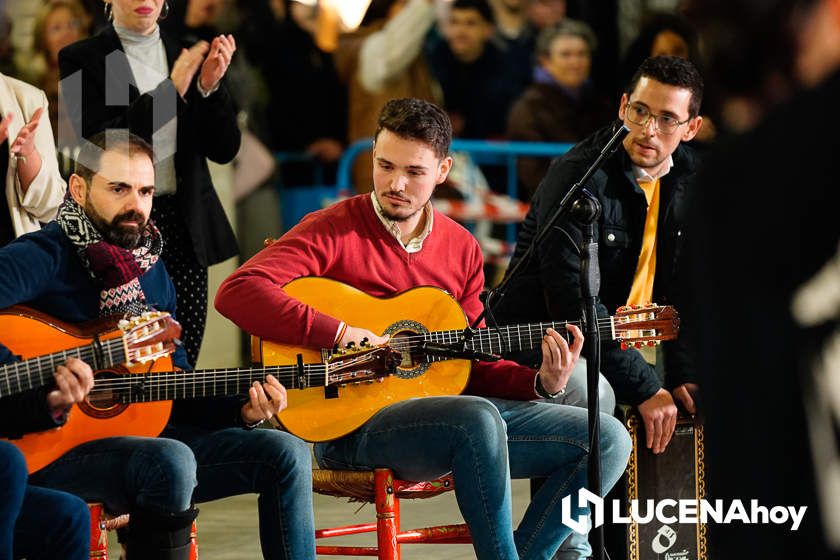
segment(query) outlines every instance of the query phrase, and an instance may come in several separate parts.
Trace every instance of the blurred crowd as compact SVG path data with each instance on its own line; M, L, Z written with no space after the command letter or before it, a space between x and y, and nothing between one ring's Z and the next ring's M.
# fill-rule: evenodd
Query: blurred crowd
M350 29L329 0L168 0L169 10L160 28L189 44L224 32L235 37L238 50L226 79L238 110L240 126L247 135L246 151L307 154L311 161L290 161L279 170L284 186L313 185L313 161L326 172L319 181L329 184L335 181L335 165L349 143L373 136L376 113L387 99L410 96L440 103L451 116L456 137L544 142L576 142L617 114L617 103L626 81L647 56L667 53L688 58L703 70L703 47L678 1L618 0L594 3L580 0L375 0L357 3L362 15L359 27ZM0 18L0 71L43 89L48 98L54 135L58 138L58 53L64 47L108 26L99 0L56 0L37 2L6 0ZM730 122L721 122L715 97L707 95L705 126L697 142L710 142L718 125L744 128L749 111L739 111ZM520 199L528 201L549 162L525 159L519 163ZM360 193L371 189L369 160L362 156L354 171L353 182ZM491 173L491 187L502 189Z

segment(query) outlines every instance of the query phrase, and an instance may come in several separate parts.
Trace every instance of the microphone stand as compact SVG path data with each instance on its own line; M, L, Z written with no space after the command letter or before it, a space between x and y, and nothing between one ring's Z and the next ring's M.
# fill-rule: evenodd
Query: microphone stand
M583 188L581 197L573 204L571 214L582 226L582 241L580 246L581 268L580 277L582 308L584 320L584 335L588 343L585 354L587 369L588 424L590 448L588 464L588 478L589 490L598 496L602 496L601 477L599 396L600 342L596 304L600 286L600 273L598 255L598 244L594 241L595 224L601 213L601 206L598 200ZM602 560L604 548L604 527L600 526L590 530L589 538L593 552L593 559Z
M600 286L600 275L597 246L594 240L595 223L601 212L600 202L582 187L610 156L617 150L625 136L629 133L629 128L622 124L610 139L584 174L564 195L554 212L535 236L530 246L496 289L489 291L485 301L485 308L472 324L463 330L462 345L471 338L474 331L485 317L505 296L512 279L519 275L561 216L571 212L574 218L583 224L583 239L581 245L581 293L583 316L584 335L590 342L586 353L587 369L588 424L590 445L588 465L588 479L589 491L602 496L600 469L599 375L600 341L597 318L596 301ZM602 526L590 530L594 560L604 560L604 535Z

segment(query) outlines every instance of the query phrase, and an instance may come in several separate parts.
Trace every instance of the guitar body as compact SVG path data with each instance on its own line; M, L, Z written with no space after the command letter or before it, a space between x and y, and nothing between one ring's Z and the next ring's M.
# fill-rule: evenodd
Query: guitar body
M308 441L326 441L346 435L359 427L387 405L417 397L461 394L468 383L471 364L466 360L454 360L415 364L405 353L396 373L378 381L338 386L332 396L324 387L288 390L288 407L277 417L288 431ZM376 334L391 334L397 348L399 338L423 331L459 330L467 327L467 320L457 301L445 291L431 287L415 288L389 298L376 298L337 281L322 278L306 277L294 280L282 288L291 296L352 326L367 328ZM321 351L254 339L254 354L265 366L296 363L298 354L302 354L304 363L322 363Z
M74 447L92 440L115 436L145 436L154 437L160 434L167 422L171 411L171 401L117 405L111 403L74 405L64 426L48 431L26 435L22 438L9 440L24 453L30 473L41 469ZM78 327L64 323L32 310L13 307L0 312L0 341L15 354L27 359L84 345L90 344L97 333L107 331L99 337L104 340L119 337L122 332L113 328L116 321L107 319L88 323ZM168 357L156 359L152 366L143 363L129 370L134 373L145 373L149 371L172 371L172 364ZM107 375L109 371L126 371L124 367L96 372L96 376Z

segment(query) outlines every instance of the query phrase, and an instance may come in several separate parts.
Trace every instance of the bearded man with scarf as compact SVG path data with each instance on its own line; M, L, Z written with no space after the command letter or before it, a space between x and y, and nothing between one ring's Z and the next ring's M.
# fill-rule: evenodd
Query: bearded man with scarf
M311 487L311 459L307 444L284 431L251 429L286 406L285 389L270 375L264 383L254 383L248 395L188 400L176 403L169 424L159 438L115 437L100 439L77 446L46 467L30 475L29 484L67 491L90 501L102 501L111 512L132 514L127 540L127 558L186 559L189 555L189 528L197 513L192 504L244 493L258 493L261 542L264 558L315 558ZM176 314L176 301L174 288L160 257L164 241L150 217L155 184L152 148L142 140L127 133L102 133L93 136L84 146L56 221L0 249L0 308L22 303L66 322L76 323L114 314L134 315L151 308ZM46 388L19 395L17 401L0 407L0 419L7 431L25 423L47 429L61 424L67 415L49 415L45 403ZM190 368L182 346L172 355L176 367ZM11 352L0 345L0 363L12 360Z

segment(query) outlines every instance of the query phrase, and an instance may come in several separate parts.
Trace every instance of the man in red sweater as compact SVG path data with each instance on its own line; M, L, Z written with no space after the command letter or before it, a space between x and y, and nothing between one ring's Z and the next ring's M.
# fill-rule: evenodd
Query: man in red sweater
M543 360L538 372L508 361L474 362L466 395L412 399L388 405L354 433L314 446L319 463L328 468L365 469L386 465L403 479L428 480L452 471L458 503L471 532L477 558L550 558L571 530L561 522L560 499L585 486L588 443L586 409L531 401L538 397L562 393L584 341L577 327L568 327L574 340L570 348L560 334L549 328L542 341ZM461 226L434 210L429 200L436 186L445 180L453 161L447 155L451 138L450 120L438 106L414 98L389 101L381 111L374 143L374 190L311 214L270 247L253 257L223 283L215 301L218 310L252 335L287 344L326 348L368 338L373 345L387 342L387 338L356 325L348 325L289 296L281 287L304 275L331 278L378 297L389 297L417 286L435 286L447 291L458 301L470 322L481 313L479 295L484 283L481 251L475 239ZM602 490L609 490L623 471L631 449L628 435L617 419L601 414ZM512 527L509 479L537 477L547 477L516 531ZM588 508L572 506L572 518L588 513Z

